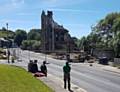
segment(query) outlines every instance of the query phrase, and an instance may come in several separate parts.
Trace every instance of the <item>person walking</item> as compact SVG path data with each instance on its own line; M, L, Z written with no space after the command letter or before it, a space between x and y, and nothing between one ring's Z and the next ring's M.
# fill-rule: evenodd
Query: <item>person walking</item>
M63 66L64 78L64 87L66 90L66 84L68 81L68 90L71 91L70 76L70 74L71 68L68 61L67 61L65 65Z
M46 78L47 76L47 70L46 61L43 61L43 63L40 68L42 73L45 74Z

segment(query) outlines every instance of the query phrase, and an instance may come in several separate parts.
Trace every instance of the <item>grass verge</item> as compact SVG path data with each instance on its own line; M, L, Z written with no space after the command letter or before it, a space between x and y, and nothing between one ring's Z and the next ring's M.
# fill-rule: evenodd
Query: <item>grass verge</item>
M5 50L2 48L0 48L0 59L7 59L6 55L5 54Z
M111 66L116 67L119 69L120 69L120 64L114 64Z
M0 92L53 92L53 90L45 85L44 83L39 80L35 78L29 73L27 72L23 69L19 67L6 65L0 64Z

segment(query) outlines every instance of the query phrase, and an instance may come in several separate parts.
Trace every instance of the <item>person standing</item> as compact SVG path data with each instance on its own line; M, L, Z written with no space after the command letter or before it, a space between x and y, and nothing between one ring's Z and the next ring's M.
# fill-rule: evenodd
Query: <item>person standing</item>
M45 74L46 78L47 76L47 70L46 61L43 61L43 63L40 68L42 73Z
M8 63L10 63L10 53L9 49L7 49L8 59Z
M71 89L70 78L70 74L71 68L68 61L67 61L65 65L63 66L64 78L64 87L66 90L66 84L68 81L68 88L69 92Z

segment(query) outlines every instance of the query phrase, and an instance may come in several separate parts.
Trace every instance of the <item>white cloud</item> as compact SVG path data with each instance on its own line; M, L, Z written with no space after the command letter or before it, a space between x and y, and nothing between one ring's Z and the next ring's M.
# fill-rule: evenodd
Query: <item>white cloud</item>
M25 1L23 0L11 0L12 4L15 6L20 5L25 3Z
M1 15L5 13L9 13L9 12L14 10L14 6L13 8L12 5L7 3L8 4L1 5L0 9L0 13Z
M1 20L0 21L0 22L5 23L17 23L20 24L33 22L29 20L22 20L16 19L18 20L12 19L3 19Z
M39 1L43 4L40 5L42 5L49 8L52 7L56 7L54 8L59 7L60 8L61 7L65 7L72 6L77 4L81 4L87 2L89 0L41 0Z
M56 2L61 0L40 0L43 2Z
M67 12L74 12L87 13L99 13L101 11L91 10L83 10L71 9L59 9L55 8L57 9L48 9L54 11Z
M17 7L22 7L20 6L24 4L24 0L6 0L1 3L0 4L0 13L1 15L6 14L12 13L13 12L19 8Z
M36 14L32 13L18 13L17 15L23 16L34 15L40 15L36 13L34 13Z
M67 25L67 23L63 25L68 26L80 27L84 27L89 26L89 24L85 24L75 23L77 24L73 23L69 24L69 22Z

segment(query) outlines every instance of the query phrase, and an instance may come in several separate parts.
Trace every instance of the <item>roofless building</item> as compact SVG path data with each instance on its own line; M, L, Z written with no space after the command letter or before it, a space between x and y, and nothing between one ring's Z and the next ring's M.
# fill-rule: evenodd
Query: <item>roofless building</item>
M53 16L53 15L52 11L47 11L47 15L44 11L42 11L41 18L41 22L42 36L41 35L42 39L41 37L42 46L42 50L48 52L53 52L57 50L64 50L68 48L69 50L74 48L75 45L74 42L71 37L69 33L68 33L69 31L62 26L58 24L58 23L54 21Z

